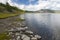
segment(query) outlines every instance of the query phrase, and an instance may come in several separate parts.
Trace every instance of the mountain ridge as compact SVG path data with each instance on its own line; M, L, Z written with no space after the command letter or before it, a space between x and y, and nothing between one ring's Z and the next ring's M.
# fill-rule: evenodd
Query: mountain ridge
M40 9L42 10L32 11L25 11L28 13L60 13L60 10L56 10L44 9Z

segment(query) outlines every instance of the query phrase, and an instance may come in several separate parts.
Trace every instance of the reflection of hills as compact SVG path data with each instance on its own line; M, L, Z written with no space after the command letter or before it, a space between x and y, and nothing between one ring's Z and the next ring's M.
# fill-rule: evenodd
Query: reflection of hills
M60 13L60 11L59 10L55 10L45 9L40 9L42 10L34 11L27 11L25 12L32 13Z

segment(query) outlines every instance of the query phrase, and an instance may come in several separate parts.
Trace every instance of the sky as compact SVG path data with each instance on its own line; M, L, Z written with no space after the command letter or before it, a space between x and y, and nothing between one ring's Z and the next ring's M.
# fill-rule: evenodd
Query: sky
M32 11L36 11L42 9L49 9L56 10L60 10L60 0L0 0L0 3L4 3L4 5L7 1L11 6L15 6L19 8L20 9Z

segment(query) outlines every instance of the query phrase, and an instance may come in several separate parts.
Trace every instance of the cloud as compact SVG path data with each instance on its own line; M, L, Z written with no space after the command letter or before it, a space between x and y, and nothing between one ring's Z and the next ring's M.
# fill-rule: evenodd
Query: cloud
M25 10L34 11L39 10L44 8L47 9L53 9L56 10L54 9L60 10L60 0L38 0L37 3L39 4L34 5L30 4L30 5L18 4L14 2L13 2L10 0L8 0L8 1L11 6L15 6L21 9ZM0 0L0 2L5 3L6 3L7 0ZM33 0L28 0L31 1L35 1ZM16 1L17 1L18 0L16 0Z
M10 0L8 2L11 6L15 6L21 9L24 9L24 5L20 5L15 3L14 1L14 3Z
M52 1L56 1L56 2L60 1L60 0L49 0Z
M0 0L0 3L4 3L4 4L9 0Z
M47 6L45 7L48 9L59 10L60 10L60 0L55 1L57 0L50 0L50 4Z
M15 6L21 9L24 9L24 10L29 10L29 11L36 11L36 10L40 10L42 8L43 8L50 3L48 1L47 2L46 1L41 1L39 0L37 5L32 5L31 3L30 5L23 5L23 4L20 4L20 5L15 3L12 3L12 1L10 0L8 1L10 5ZM32 0L30 0L31 2ZM34 0L33 1L34 1Z
M45 6L49 4L48 2L39 2L39 4L35 5L29 5L25 7L28 11L30 9L31 10L35 10L33 11L39 10L45 7Z

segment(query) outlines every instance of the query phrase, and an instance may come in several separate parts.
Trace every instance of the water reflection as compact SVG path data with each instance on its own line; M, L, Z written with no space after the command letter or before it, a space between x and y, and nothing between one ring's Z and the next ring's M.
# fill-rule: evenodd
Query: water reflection
M60 32L59 34L60 30L60 14L50 14L46 13L40 14L41 13L34 14L30 13L32 14L26 13L25 16L27 27L28 25L30 30L31 30L36 34L38 34L42 36L42 40L60 40Z

